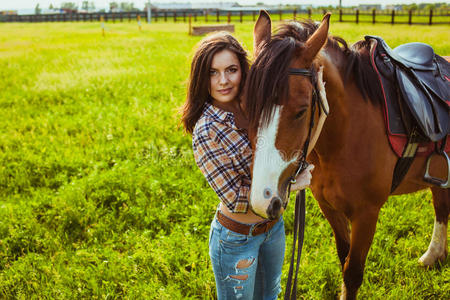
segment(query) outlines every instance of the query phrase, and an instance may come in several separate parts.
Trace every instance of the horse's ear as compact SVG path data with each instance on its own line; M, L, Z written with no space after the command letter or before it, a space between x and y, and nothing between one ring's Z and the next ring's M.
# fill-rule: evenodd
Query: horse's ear
M254 39L253 51L254 57L257 57L261 48L262 48L264 44L270 41L271 37L271 20L269 15L265 10L261 10L258 19L255 24L253 35Z
M305 43L306 49L303 55L303 57L308 64L312 62L318 53L321 49L326 43L328 36L329 24L329 20L332 13L326 13L318 29L311 36Z

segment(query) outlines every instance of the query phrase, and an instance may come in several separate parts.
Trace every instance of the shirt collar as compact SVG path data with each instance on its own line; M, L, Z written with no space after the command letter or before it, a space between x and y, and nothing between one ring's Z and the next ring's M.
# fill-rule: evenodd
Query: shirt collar
M210 103L206 102L204 110L204 114L210 116L215 119L221 122L222 123L226 123L230 124L232 128L237 129L238 129L235 124L235 121L233 113L225 111L215 106Z

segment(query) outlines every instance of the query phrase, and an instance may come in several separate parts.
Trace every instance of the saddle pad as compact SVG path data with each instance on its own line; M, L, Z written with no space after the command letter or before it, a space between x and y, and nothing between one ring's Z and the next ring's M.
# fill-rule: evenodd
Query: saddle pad
M388 139L392 149L397 156L401 157L405 147L407 143L407 135L393 135L388 133ZM425 143L420 143L417 150L416 156L429 156L435 149L435 142L427 142ZM448 135L447 138L445 148L445 152L450 152L450 138ZM441 144L441 142L442 141L438 142L439 148Z
M370 53L371 57L371 63L378 76L380 87L382 90L383 98L383 111L388 139L392 149L397 156L401 157L405 146L407 143L407 131L405 127L405 124L402 120L402 112L397 100L397 92L398 88L395 84L395 79L392 75L395 73L385 72L378 69L375 62L375 51L377 44L377 40L372 40L373 42ZM429 156L435 148L435 142L425 142L418 145L417 156ZM445 146L445 151L450 152L450 138L447 138L447 142ZM450 98L445 102L450 106ZM450 79L446 75L446 80L450 82ZM379 57L376 59L383 59L383 57ZM406 124L406 126L411 126L411 124Z

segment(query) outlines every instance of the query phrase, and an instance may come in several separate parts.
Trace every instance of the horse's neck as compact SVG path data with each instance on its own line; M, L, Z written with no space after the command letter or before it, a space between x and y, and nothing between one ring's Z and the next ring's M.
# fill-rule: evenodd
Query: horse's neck
M324 79L327 98L330 108L330 113L326 120L315 148L316 154L322 157L326 160L335 160L343 157L352 151L358 151L362 144L368 144L370 140L376 137L382 139L384 135L384 125L383 116L379 106L373 104L373 101L365 100L360 90L357 86L354 75L350 75L350 77L344 81L344 74L348 60L341 52L334 51L328 51L320 58L321 62L324 67ZM335 62L342 62L341 66L335 64Z

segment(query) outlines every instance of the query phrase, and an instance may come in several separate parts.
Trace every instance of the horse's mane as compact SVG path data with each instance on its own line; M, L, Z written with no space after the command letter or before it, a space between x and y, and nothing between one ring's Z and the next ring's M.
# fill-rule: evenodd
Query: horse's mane
M295 21L280 25L270 41L264 45L252 66L248 75L245 87L246 110L248 114L250 124L253 128L266 125L270 119L273 106L279 104L288 97L288 74L287 70L290 64L296 49L303 47L308 38L316 31L319 25L311 20L299 22ZM362 41L349 48L345 40L339 37L329 36L326 49L338 51L344 55L347 59L343 69L339 71L346 82L350 77L355 80L364 97L375 100L379 99L380 93L379 88L374 88L373 83L377 81L376 74L370 66L368 50L368 43ZM261 120L261 124L257 123Z

